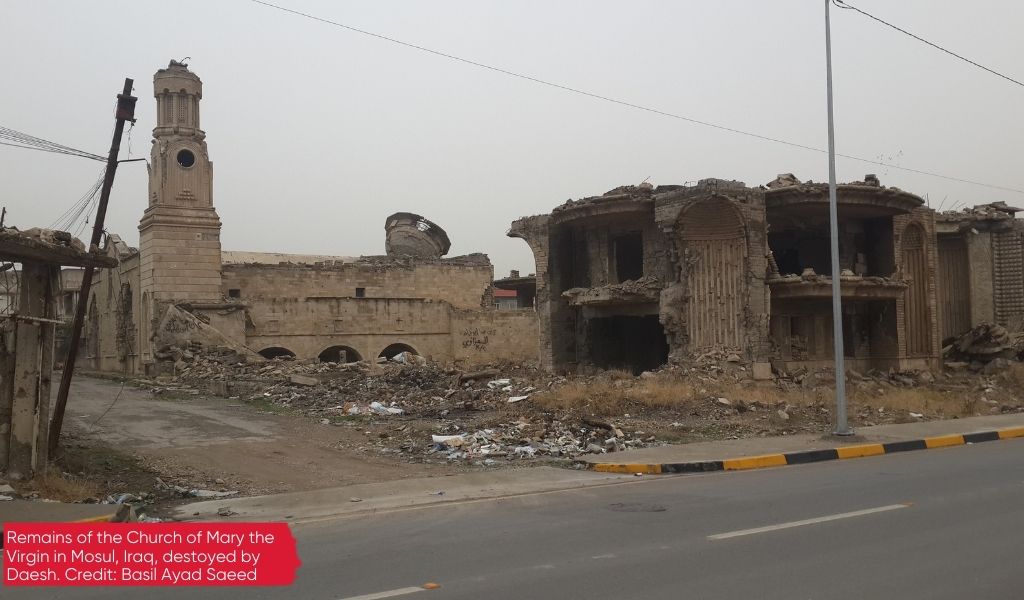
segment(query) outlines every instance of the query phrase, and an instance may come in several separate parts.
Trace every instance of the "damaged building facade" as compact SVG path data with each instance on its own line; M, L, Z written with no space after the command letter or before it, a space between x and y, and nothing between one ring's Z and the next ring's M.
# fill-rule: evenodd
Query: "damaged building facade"
M154 75L157 116L150 161L148 204L141 219L139 248L128 247L118 235L109 235L104 249L119 265L96 276L89 299L81 362L89 369L127 373L155 372L168 367L177 357L167 349L186 349L195 343L228 348L242 354L344 362L390 358L405 351L441 362L477 363L498 360L536 361L537 320L533 311L494 311L493 267L485 254L445 258L451 244L443 228L414 213L396 213L385 220L386 256L349 257L225 251L220 245L221 222L213 204L213 168L200 118L202 81L184 65L173 61Z
M840 276L845 360L851 370L940 369L943 341L985 321L1020 329L1024 313L1024 231L1008 207L990 206L957 213L936 214L917 195L882 185L874 175L838 186L840 274L831 273L827 185L796 180L792 175L783 175L765 186L749 187L740 182L709 178L691 186L623 186L600 196L566 202L549 213L514 221L508 235L526 241L536 260L536 303L540 325L541 366L556 371L621 368L637 373L666 363L711 358L744 364L755 378L768 378L775 372L832 366L833 354L831 288L833 274Z

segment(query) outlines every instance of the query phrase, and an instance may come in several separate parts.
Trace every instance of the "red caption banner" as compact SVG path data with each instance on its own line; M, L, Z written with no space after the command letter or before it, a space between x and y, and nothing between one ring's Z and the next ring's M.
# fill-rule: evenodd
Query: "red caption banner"
M5 586L116 586L120 585L231 586L251 585L268 586L291 584L300 565L295 542L287 523L161 523L147 524L3 523L3 581Z

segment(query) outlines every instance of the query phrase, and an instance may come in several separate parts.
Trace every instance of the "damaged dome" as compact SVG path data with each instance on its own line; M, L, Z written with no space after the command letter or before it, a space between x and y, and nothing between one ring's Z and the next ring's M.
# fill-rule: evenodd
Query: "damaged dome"
M404 255L425 258L439 258L447 254L450 248L450 242L446 233L442 228L424 217L413 213L400 212L390 215L385 221L386 239L386 252L388 256Z

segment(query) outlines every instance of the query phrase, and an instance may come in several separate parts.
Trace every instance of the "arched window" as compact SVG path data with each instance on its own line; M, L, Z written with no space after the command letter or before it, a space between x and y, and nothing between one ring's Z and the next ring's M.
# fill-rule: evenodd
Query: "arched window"
M386 347L379 353L378 357L382 357L390 360L399 354L406 352L416 355L419 354L414 348L406 344L400 343L395 343Z
M293 358L296 356L294 352L286 348L280 347L269 347L259 351L259 354L265 358L269 359L280 358Z
M341 345L336 345L326 349L319 354L319 360L322 362L347 363L357 362L362 360L360 353L352 347Z

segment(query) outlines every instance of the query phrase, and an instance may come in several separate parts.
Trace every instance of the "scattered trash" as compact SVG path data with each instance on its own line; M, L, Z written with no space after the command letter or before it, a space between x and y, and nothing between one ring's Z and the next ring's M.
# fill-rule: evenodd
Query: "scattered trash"
M511 397L506 401L509 403L516 403L525 400L529 398L529 395L524 395L522 396L517 396Z
M432 435L432 443L452 447L461 447L466 441L464 435Z
M10 496L2 494L0 494L0 501L12 501L14 498Z
M350 502L355 503L362 502L362 499L358 497L351 497L349 500Z
M369 410L375 414L384 416L397 415L403 415L405 411L403 409L393 406L386 406L378 401L374 401L369 406Z

